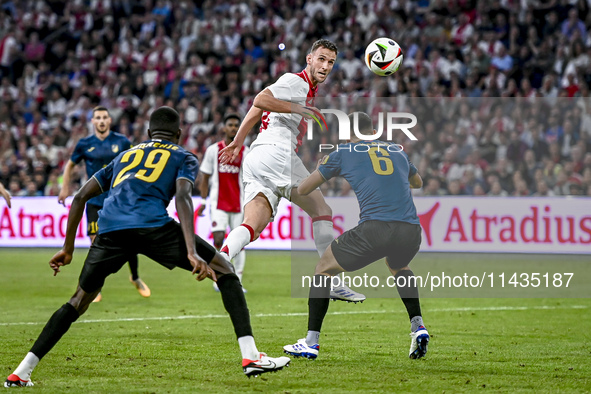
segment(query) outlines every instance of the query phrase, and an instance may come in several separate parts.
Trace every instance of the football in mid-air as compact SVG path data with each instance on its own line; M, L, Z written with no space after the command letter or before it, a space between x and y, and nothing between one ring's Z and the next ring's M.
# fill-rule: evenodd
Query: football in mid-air
M392 74L398 70L403 60L403 56L401 48L397 42L389 38L382 37L374 40L366 47L365 56L365 62L368 68L374 73L381 76L387 76Z

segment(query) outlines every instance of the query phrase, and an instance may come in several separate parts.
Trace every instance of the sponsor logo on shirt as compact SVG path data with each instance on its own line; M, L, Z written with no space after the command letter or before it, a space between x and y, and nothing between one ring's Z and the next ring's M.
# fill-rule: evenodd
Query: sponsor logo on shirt
M239 173L240 171L240 167L238 166L233 165L229 164L220 164L219 167L219 172L222 173Z

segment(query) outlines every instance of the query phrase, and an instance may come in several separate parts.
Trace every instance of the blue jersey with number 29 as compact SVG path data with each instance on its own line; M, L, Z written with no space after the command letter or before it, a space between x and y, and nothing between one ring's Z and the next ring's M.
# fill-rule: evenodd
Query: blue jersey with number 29
M198 161L196 157L179 146L170 142L161 140L152 140L140 144L124 152L118 156L106 167L97 172L94 176L104 192L109 191L103 207L99 212L99 218L98 225L100 234L123 229L161 227L173 219L167 214L167 207L176 193L176 180L182 178L194 183L198 170Z
M410 190L409 178L418 172L416 167L410 162L406 153L396 144L379 141L364 141L341 145L324 160L318 169L321 175L327 180L336 176L342 176L349 182L357 197L360 208L360 218L359 223L369 220L390 221L401 221L416 224L420 224Z

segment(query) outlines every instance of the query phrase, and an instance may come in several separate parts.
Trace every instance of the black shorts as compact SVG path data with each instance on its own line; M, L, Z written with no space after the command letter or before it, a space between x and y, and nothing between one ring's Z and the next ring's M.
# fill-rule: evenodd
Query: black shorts
M362 268L386 256L388 265L393 269L397 269L407 266L417 253L421 243L421 225L397 221L387 222L371 220L362 223L352 229L347 231L332 242L331 247L333 253L340 266L347 271L354 271Z
M87 229L87 235L89 236L98 234L98 220L99 216L98 211L103 208L100 206L90 204L86 204Z
M119 271L124 264L133 256L142 254L169 269L177 267L192 271L193 267L187 257L187 251L181 227L175 220L161 227L120 230L98 235L91 246L80 275L79 282L82 289L87 293L91 293L103 287L106 277ZM209 264L217 252L214 247L195 234L196 253Z

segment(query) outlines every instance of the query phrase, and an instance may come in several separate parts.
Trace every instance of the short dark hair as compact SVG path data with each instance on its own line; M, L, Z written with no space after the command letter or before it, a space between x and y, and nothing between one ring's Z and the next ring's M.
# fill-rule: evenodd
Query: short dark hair
M310 53L314 53L320 47L328 49L332 51L337 55L338 55L338 48L336 44L331 41L327 39L320 39L315 42L314 43L311 48Z
M371 135L374 129L372 120L369 115L363 112L354 112L348 115L350 122L351 131L351 135L355 134L354 133L355 121L355 114L357 114L357 123L358 131L362 134L367 135Z
M110 117L110 114L107 108L103 106L97 106L93 108L92 115L94 116L96 112L101 111L106 111L109 115Z
M170 107L164 106L159 108L152 112L150 116L149 123L149 128L152 133L159 132L174 136L178 131L180 127L180 117L177 111Z
M240 121L241 123L241 118L238 114L234 113L230 113L226 115L225 114L223 121L224 125L228 120L233 119L237 119L239 123Z

